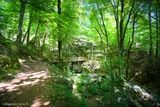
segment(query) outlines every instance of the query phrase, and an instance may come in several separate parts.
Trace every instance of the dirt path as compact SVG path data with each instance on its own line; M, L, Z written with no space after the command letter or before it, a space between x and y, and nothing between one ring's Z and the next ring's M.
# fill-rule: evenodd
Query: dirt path
M51 90L49 83L50 85L50 77L47 64L46 64L42 62L20 60L21 65L22 67L22 71L15 76L15 78L9 81L0 83L0 107L49 107L51 106L50 97L50 88Z

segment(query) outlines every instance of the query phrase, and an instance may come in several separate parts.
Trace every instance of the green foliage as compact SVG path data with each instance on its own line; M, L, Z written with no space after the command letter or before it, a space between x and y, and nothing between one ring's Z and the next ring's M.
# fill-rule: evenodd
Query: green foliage
M11 56L1 55L0 56L0 82L1 80L5 80L12 79L13 78L13 74L16 74L16 70L19 69L20 65L19 67L19 63L17 59Z
M0 3L0 74L5 75L8 73L12 73L21 66L18 61L18 57L31 57L35 59L40 57L51 64L54 64L49 68L53 77L53 104L58 107L64 106L71 107L81 107L90 106L91 101L101 105L102 106L111 107L119 107L130 106L129 103L132 102L134 106L139 106L136 95L126 85L128 82L127 74L128 72L132 79L138 70L142 74L135 78L143 82L147 82L152 78L157 77L153 80L156 84L160 83L158 78L159 74L159 61L155 60L160 54L159 50L160 30L159 32L160 24L160 12L159 3L155 0L149 4L144 0L61 0L61 14L57 14L58 0L27 0L25 3L26 7L23 19L19 18L24 14L21 14L21 8L22 0L1 0ZM73 61L67 60L71 57L75 58L77 62L78 57L85 57L87 60L100 61L101 65L97 71L83 67L80 65L72 65ZM21 27L23 43L15 43L17 37L17 31L19 31L19 22L23 22ZM57 61L59 51L62 51L63 60ZM133 52L139 51L140 49L144 54L139 56ZM153 54L149 56L147 53L151 47ZM77 73L76 74L76 70L81 72ZM150 5L152 9L148 9ZM152 17L148 17L150 13ZM94 66L91 62L90 66ZM78 69L70 69L74 67Z
M52 102L54 106L62 107L66 106L64 107L88 107L86 103L85 104L85 100L82 100L78 98L73 94L72 89L72 80L68 78L70 78L72 74L69 70L67 65L63 63L56 65L54 65L50 68L52 75L53 84L52 85L53 88L52 89L53 94L52 95Z
M53 89L54 87L53 96L51 97L55 98L53 100L53 105L55 106L62 107L66 106L64 107L76 107L74 106L79 107L87 107L84 101L81 101L76 97L72 94L71 90L66 87L65 85L59 84L54 84Z

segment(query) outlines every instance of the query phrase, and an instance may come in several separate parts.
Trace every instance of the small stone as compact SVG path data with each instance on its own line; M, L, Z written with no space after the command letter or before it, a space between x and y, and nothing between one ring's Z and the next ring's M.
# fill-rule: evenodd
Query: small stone
M47 101L43 103L44 106L48 106L50 103L50 101Z

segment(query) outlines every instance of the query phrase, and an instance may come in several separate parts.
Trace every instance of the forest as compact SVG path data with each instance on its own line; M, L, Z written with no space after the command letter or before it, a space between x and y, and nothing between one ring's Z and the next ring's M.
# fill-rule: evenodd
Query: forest
M160 107L160 0L0 0L0 107Z

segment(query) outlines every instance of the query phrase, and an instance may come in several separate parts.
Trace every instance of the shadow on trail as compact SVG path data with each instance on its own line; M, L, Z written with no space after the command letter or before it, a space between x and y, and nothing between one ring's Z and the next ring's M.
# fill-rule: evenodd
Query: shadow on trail
M51 93L50 84L50 75L46 65L44 63L40 62L28 62L24 60L21 60L20 62L22 67L22 71L15 76L15 78L9 81L3 82L0 83L0 107L49 107L51 102L50 101L50 91Z

